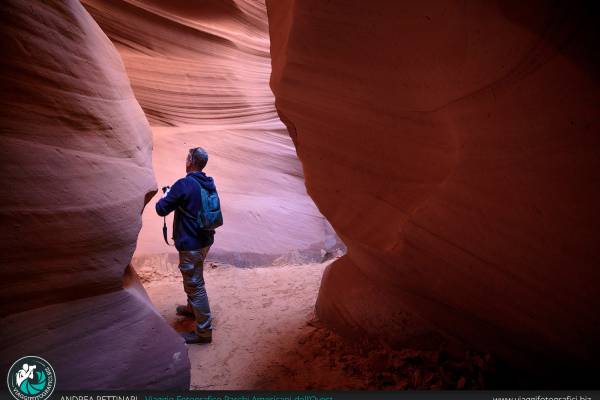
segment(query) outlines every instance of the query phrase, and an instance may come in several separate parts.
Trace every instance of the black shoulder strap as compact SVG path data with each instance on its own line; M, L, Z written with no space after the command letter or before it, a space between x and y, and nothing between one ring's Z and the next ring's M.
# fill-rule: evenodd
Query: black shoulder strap
M168 242L168 232L166 222L166 217L167 216L163 217L163 237L166 244L170 246L174 246ZM194 219L197 218L193 216L188 212L181 206L179 206L178 209L180 211L185 215L190 218ZM196 179L192 177L192 179L200 188L201 194L202 196L202 191L205 190L202 186ZM203 203L201 207L204 207Z
M167 216L163 217L163 222L164 220L163 227L163 236L164 240L167 245L172 246L168 241L167 235L168 237L166 221L166 217Z
M181 206L179 206L178 209L185 215L189 218L193 219L197 218L194 216L186 210ZM201 195L202 197L202 191L205 190L202 186L195 178L191 177L192 180L200 187ZM205 206L203 205L201 200L201 206L202 208Z

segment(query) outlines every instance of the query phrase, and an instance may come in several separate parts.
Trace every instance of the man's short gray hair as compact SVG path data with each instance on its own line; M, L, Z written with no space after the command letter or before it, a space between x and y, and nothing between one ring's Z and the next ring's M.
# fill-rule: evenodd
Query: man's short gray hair
M208 153L201 147L192 148L189 152L188 159L190 163L195 169L202 170L206 165L208 161Z

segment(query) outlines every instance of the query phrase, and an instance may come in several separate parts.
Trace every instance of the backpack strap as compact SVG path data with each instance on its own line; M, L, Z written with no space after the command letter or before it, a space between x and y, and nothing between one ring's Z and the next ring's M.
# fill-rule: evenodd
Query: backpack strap
M202 211L206 210L208 206L207 203L207 198L206 191L202 186L196 179L192 177L191 179L199 186L201 194L201 209ZM198 218L197 217L193 215L186 210L181 206L179 206L178 209L180 211L189 218L194 219Z
M181 206L180 207L179 205L178 210L181 212L186 216L190 218L194 219L197 218L193 216L188 212Z

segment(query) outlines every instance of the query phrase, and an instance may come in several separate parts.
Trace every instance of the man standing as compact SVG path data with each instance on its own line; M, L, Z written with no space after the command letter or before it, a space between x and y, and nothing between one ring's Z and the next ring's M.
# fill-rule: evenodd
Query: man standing
M187 343L210 343L212 339L212 319L203 274L203 263L210 248L214 241L215 229L206 229L206 223L203 227L200 216L207 211L207 198L212 199L213 208L216 200L216 205L220 216L220 211L216 189L213 179L202 172L208 161L208 154L203 148L197 147L190 150L186 160L186 176L176 181L156 204L156 211L158 215L165 216L174 210L173 235L175 246L179 253L179 268L182 274L184 289L187 295L187 304L176 306L176 313L184 316L195 317L195 331L181 334Z

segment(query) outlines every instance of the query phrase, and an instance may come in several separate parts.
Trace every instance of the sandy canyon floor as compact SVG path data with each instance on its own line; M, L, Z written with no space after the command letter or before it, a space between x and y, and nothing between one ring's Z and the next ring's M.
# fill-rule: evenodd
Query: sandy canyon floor
M444 351L391 350L380 344L348 342L321 325L314 315L314 306L322 274L329 262L320 264L292 265L258 268L241 268L208 262L205 268L205 279L214 317L213 343L206 345L191 345L188 350L192 368L191 389L389 389L484 388L494 386L495 367L493 359L488 355L468 353L463 357L451 357ZM148 293L160 313L176 331L192 330L193 320L174 315L174 306L186 302L181 280L174 271L155 273L144 271L141 275Z

